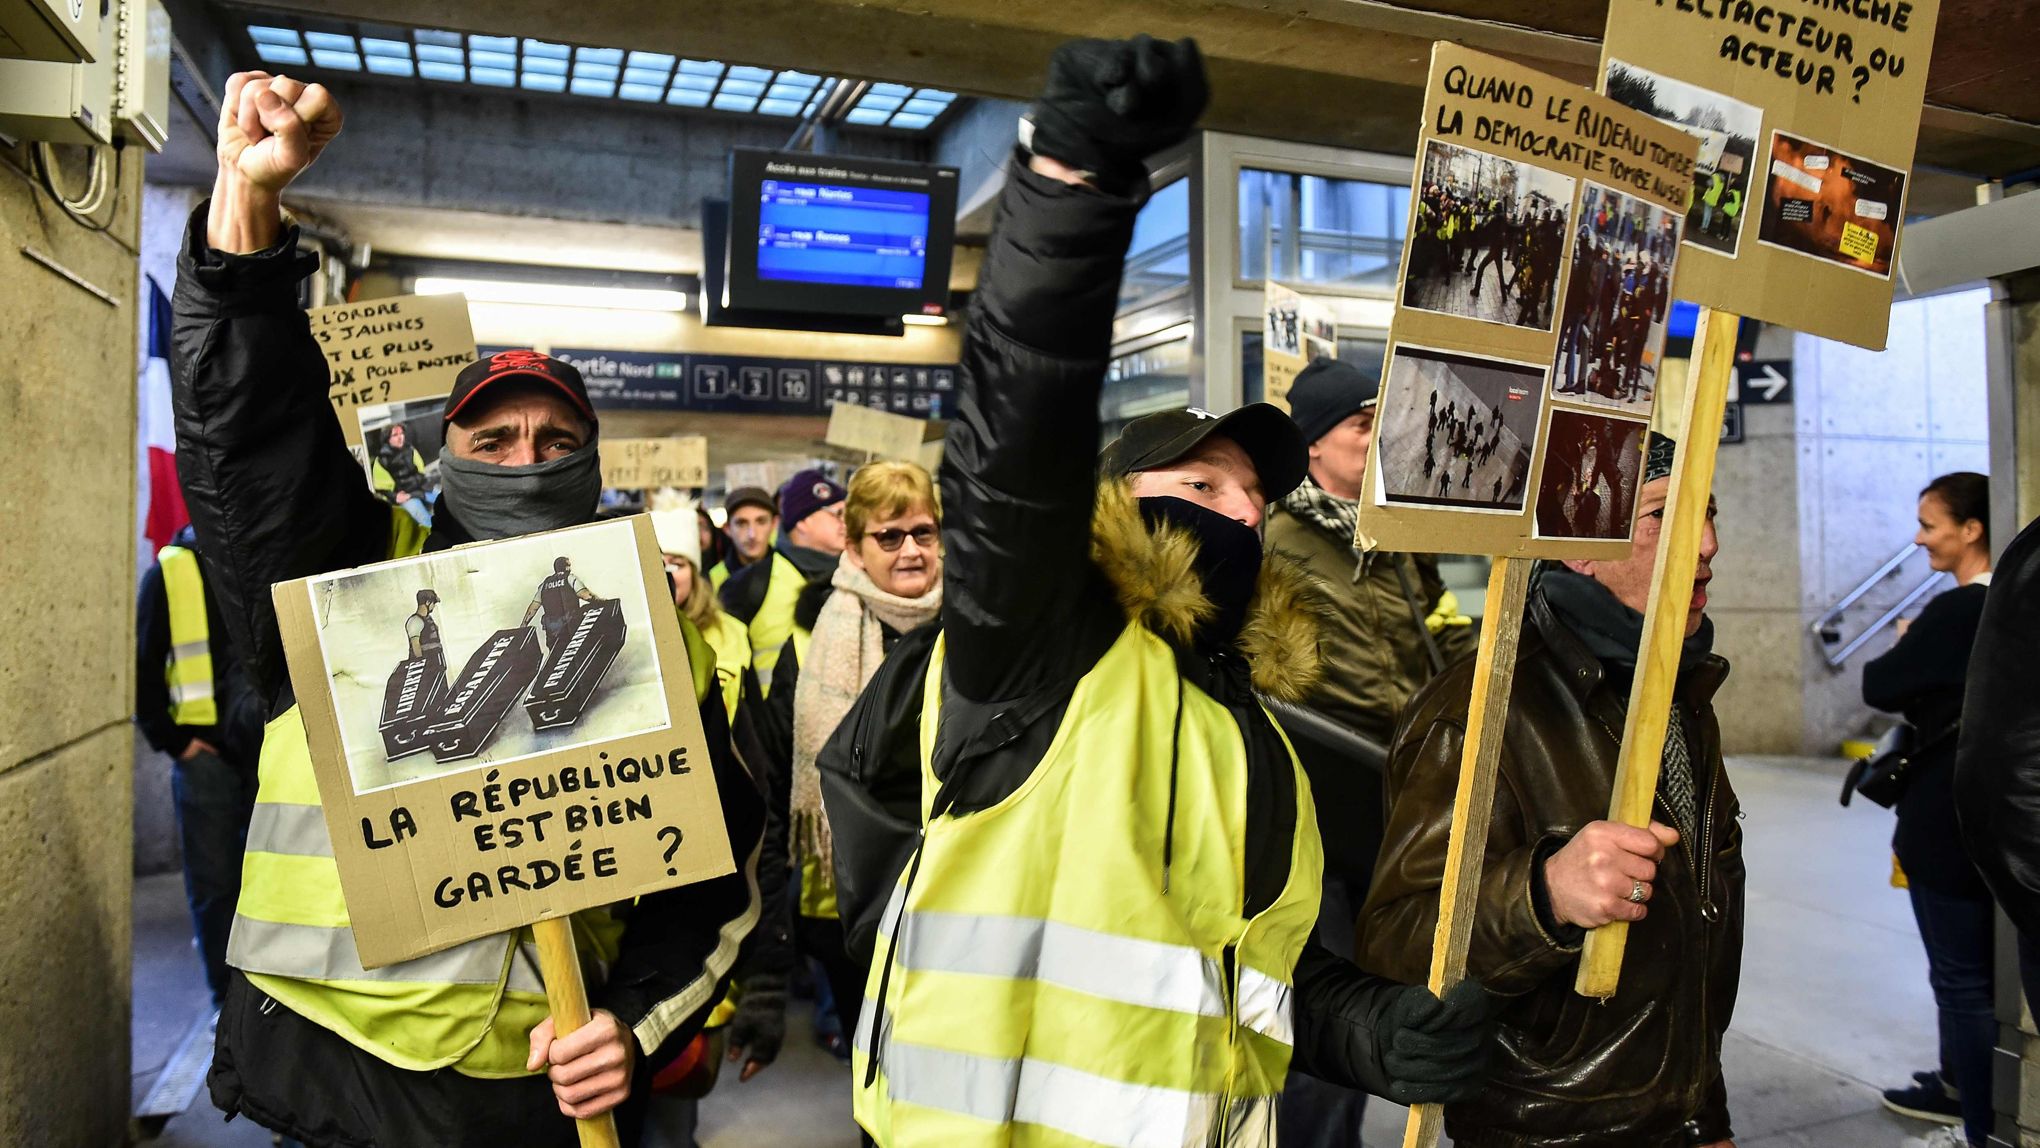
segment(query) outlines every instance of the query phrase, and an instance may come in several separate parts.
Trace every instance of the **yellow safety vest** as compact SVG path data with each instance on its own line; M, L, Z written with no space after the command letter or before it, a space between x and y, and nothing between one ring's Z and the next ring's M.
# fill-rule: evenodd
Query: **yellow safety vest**
M1050 749L1020 789L990 809L927 819L920 848L886 910L853 1051L855 1117L886 1148L1273 1144L1276 1105L1293 1047L1291 973L1318 916L1323 857L1308 785L1291 752L1297 797L1288 882L1276 902L1252 918L1245 917L1246 744L1226 708L1180 676L1174 651L1151 631L1131 625L1077 686ZM943 645L937 645L926 680L921 730L924 820L938 785L930 767L939 720ZM1164 849L1174 808L1172 862L1165 874ZM864 1085L877 1032L874 1083Z
M241 891L229 944L228 962L247 973L252 984L277 1002L395 1067L421 1072L449 1066L467 1076L490 1078L524 1077L529 1032L549 1014L534 944L528 929L484 937L417 959L371 970L361 967L298 707L294 705L267 725L260 757L258 794L249 826ZM618 951L622 928L604 908L576 913L572 922L581 954L602 974ZM713 654L697 629L680 618L699 702L714 686ZM392 507L389 558L421 554L429 531Z
M164 668L172 721L181 726L210 726L218 723L213 668L209 643L209 628L202 577L196 553L181 546L165 546L157 552L169 614L171 649Z
M769 695L772 671L782 647L794 630L794 612L800 594L808 581L793 562L775 549L771 552L768 589L757 612L749 623L749 633L761 694Z
M741 678L743 669L751 664L752 652L747 629L743 623L726 612L718 612L716 626L700 632L715 656L717 677L723 696L727 715L734 724L741 696Z

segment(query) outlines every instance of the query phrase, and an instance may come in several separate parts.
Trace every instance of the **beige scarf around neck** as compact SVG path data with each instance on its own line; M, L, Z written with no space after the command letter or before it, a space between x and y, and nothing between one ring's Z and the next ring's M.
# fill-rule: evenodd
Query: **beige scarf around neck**
M884 658L882 625L904 634L937 618L943 598L940 582L920 598L904 598L880 590L865 571L853 565L845 555L832 578L834 590L817 617L806 657L802 661L794 699L790 850L796 867L809 857L817 860L825 876L832 874L832 839L822 803L816 760L820 750L840 724Z

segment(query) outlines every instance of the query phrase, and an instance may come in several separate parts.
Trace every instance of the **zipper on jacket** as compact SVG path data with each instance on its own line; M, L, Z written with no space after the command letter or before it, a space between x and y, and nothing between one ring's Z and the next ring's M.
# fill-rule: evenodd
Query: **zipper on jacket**
M1164 896L1170 895L1173 854L1173 835L1177 804L1180 755L1180 738L1183 709L1184 680L1180 670L1176 676L1176 704L1172 732L1171 755L1164 840L1161 891Z

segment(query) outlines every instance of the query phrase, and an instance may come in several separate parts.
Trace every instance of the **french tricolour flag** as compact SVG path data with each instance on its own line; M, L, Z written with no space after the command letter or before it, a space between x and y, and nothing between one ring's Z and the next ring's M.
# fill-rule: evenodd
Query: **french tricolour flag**
M146 279L149 317L146 350L138 382L139 445L142 455L140 500L142 528L152 552L166 544L190 519L177 477L168 354L170 350L171 303L152 277Z

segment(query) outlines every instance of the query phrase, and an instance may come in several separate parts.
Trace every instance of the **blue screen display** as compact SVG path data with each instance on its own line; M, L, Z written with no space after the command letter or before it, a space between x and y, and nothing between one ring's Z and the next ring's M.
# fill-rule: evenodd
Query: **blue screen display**
M766 180L760 186L761 197L757 269L758 279L846 286L919 290L924 282L931 199L928 194L849 186Z

